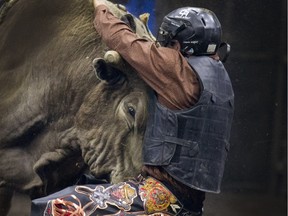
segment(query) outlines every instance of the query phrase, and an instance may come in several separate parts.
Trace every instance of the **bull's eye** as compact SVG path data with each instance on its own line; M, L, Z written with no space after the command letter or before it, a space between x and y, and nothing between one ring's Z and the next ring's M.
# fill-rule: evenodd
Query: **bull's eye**
M135 117L136 112L134 108L130 106L129 105L128 110L129 114L133 117Z

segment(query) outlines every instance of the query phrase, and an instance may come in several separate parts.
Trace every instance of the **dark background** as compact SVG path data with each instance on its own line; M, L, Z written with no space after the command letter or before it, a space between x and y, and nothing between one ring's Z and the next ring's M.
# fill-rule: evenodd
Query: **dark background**
M155 36L164 15L177 8L187 6L204 7L215 12L222 25L223 39L229 43L232 49L228 60L225 65L233 84L235 93L235 114L231 137L231 145L222 187L222 193L218 195L208 195L206 203L207 215L235 216L240 215L279 216L286 215L287 185L287 34L287 0L272 1L268 0L255 1L247 0L238 1L234 0L219 1L213 0L179 0L175 1L159 0L124 0L115 2L125 4L131 12L137 15L148 11L151 15L149 25Z

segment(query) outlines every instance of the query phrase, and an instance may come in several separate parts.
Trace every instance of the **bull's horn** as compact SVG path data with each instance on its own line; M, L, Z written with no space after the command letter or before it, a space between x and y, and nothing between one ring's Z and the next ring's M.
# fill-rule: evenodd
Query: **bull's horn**
M145 25L146 26L148 26L148 22L150 14L148 13L144 13L140 15L139 18Z
M105 62L116 69L117 69L123 72L126 70L127 70L127 66L125 61L124 60L117 51L112 50L105 52L104 58Z
M122 57L121 57L119 53L113 50L109 50L111 51L107 51L104 56L104 60L108 63L115 65L118 65L123 63Z

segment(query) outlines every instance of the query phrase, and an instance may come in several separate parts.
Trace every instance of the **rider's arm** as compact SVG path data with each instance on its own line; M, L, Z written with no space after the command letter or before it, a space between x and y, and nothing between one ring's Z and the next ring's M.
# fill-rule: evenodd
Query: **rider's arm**
M176 50L164 47L157 47L155 43L139 37L123 22L114 16L105 5L98 5L95 10L95 16L94 24L97 31L100 35L104 43L111 49L116 51L138 72L140 77L153 89L157 92L160 103L172 109L181 109L190 107L197 101L199 92L199 85L195 74L184 57Z

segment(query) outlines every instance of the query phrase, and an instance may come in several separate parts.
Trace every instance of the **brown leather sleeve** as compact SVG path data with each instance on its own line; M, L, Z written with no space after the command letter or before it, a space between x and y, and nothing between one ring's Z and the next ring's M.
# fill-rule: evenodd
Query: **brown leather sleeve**
M196 76L186 60L179 51L170 48L162 47L157 47L155 43L138 37L137 35L133 33L127 25L112 14L105 5L101 5L95 8L95 17L94 24L96 29L101 36L103 41L109 48L118 52L131 66L135 68L141 78L153 89L157 92L159 102L170 109L181 109L188 108L195 104L199 96L199 84Z

